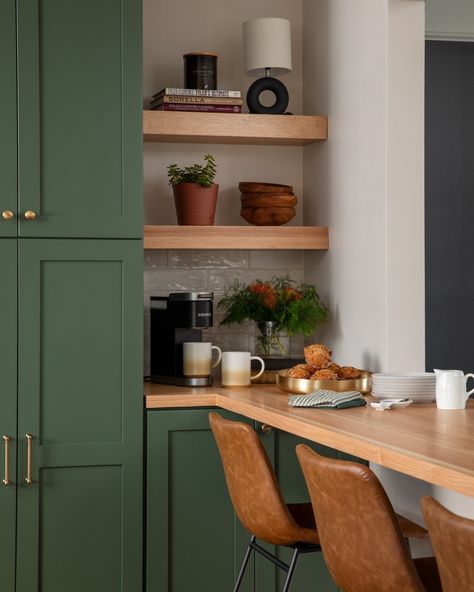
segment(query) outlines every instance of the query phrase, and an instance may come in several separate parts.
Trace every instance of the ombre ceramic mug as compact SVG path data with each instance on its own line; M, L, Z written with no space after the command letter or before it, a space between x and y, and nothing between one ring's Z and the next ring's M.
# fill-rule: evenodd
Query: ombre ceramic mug
M222 356L222 352L219 347L207 342L183 342L183 375L189 377L206 377L211 375L212 368L214 368L220 363ZM212 363L212 354L213 350L217 352L216 360Z
M251 356L250 352L223 352L222 357L222 385L225 387L249 386L251 381L261 376L264 372L265 366L263 359L257 356ZM261 365L261 369L255 375L251 375L251 360L258 360Z

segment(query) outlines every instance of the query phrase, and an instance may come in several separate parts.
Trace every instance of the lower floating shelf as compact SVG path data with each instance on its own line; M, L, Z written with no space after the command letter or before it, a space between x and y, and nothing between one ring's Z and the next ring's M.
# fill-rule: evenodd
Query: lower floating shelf
M328 227L274 226L188 226L170 225L162 226L146 225L144 229L144 249L241 249L322 250L329 249Z

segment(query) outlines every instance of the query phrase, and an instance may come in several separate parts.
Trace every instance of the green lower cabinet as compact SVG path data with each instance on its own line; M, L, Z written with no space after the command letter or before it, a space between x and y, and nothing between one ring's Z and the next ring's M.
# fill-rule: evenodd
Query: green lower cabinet
M275 436L275 454L274 465L285 501L291 503L309 501L309 496L295 451L295 447L301 443L306 444L321 455L339 458L340 453L332 449L308 441L277 429ZM308 590L316 590L320 592L334 592L338 590L326 567L322 554L318 552L300 555L291 588L291 592L308 592ZM292 550L280 547L276 551L280 558L288 563L291 559ZM277 586L272 591L282 589L286 574L280 570L276 570Z
M235 516L228 494L219 454L208 421L210 409L148 410L147 418L146 592L220 592L231 591L250 537ZM228 418L247 422L255 427L271 461L275 468L287 502L301 502L309 499L294 449L302 440L276 429L264 434L261 426L246 418L218 409L218 413ZM302 555L290 592L306 592L313 589L319 592L336 592L337 588L331 579L320 553ZM282 589L285 574L260 555L251 560L241 587L241 592L277 592ZM336 451L308 443L313 448L325 455L338 456ZM281 559L289 561L292 550L278 548ZM267 545L268 549L275 552L275 548Z
M16 592L138 592L142 585L142 403L142 241L21 239L19 243L18 352L18 454ZM31 436L31 456L28 450L27 434Z
M0 504L0 592L15 592L16 511L17 478L16 473L16 435L17 413L17 262L17 241L13 239L0 239L0 265L2 281L0 292L0 309L2 313L2 323L0 335L0 375L1 379L0 402ZM5 459L5 446L8 446L9 452ZM9 472L5 460L8 464Z
M194 409L190 410L160 410L147 412L147 487L146 534L147 547L146 572L146 592L188 592L192 590L210 592L224 592L232 589L234 579L244 553L249 537L236 519L227 491L219 454L209 425L208 416L210 409ZM242 587L242 592L251 592L253 576ZM221 412L224 417L252 422L226 412Z

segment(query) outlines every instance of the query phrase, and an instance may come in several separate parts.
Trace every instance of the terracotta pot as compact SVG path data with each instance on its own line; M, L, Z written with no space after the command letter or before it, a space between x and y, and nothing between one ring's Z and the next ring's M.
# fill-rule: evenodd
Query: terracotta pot
M214 225L214 221L219 184L213 184L209 187L205 187L195 183L182 183L173 187L173 191L178 223L180 225Z

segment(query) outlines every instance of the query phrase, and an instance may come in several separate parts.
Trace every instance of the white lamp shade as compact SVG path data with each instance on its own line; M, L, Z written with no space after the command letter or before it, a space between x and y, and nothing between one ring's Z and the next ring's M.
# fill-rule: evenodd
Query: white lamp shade
M266 69L270 68L273 75L281 75L291 72L292 65L291 58L291 36L290 21L282 18L258 18L243 22L243 29L244 67L246 74L253 76L262 76L266 75Z

